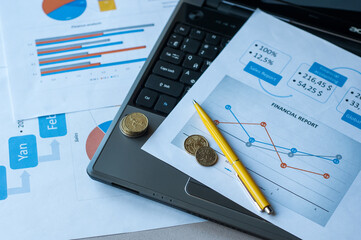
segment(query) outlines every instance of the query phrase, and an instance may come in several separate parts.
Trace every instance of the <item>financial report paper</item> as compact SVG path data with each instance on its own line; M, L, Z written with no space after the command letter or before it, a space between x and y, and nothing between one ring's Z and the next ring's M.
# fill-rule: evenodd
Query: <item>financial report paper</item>
M45 115L63 113L117 105L122 102L135 78L146 59L153 45L175 5L178 1L150 0L112 0L106 1L96 0L92 1L80 0L46 0L24 1L0 1L0 17L3 27L6 57L14 116L15 120L26 119Z
M357 227L361 210L360 202L361 180L361 58L330 43L257 10L236 35L143 147L145 150L278 226L303 239L354 239L359 237ZM238 181L232 168L201 121L192 103L194 98L210 116L242 161L277 213L273 216L258 212ZM188 135L202 134L219 154L219 160L214 167L204 167L198 164L194 157L186 153L182 144Z
M199 222L204 220L175 209L98 182L90 179L86 172L86 168L110 125L119 107L112 107L83 111L75 113L50 115L28 120L13 121L11 114L10 98L7 90L7 70L1 54L0 56L0 174L0 239L12 240L25 239L72 239L146 230Z

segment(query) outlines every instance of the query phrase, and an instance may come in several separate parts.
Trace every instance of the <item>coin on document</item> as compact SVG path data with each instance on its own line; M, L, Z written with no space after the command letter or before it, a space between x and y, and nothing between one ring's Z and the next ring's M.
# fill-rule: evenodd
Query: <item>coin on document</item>
M209 144L205 137L204 137L200 135L190 135L192 136L188 136L184 142L184 147L186 151L190 154L194 156L198 148L205 146L209 146Z
M146 131L148 127L148 119L144 114L137 112L129 114L124 117L123 117L119 126L122 133L127 136L130 137L138 137L143 135Z
M204 146L206 147L199 147L195 154L197 162L203 166L210 166L214 165L217 161L218 160L218 156L214 149L210 148L212 147Z

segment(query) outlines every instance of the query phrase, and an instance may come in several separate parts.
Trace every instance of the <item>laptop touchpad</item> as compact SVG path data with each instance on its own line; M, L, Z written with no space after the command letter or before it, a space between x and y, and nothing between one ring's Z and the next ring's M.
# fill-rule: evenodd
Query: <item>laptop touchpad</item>
M259 218L258 216L249 211L215 191L199 182L192 178L189 178L186 184L185 189L186 193L190 196L222 206L249 215Z

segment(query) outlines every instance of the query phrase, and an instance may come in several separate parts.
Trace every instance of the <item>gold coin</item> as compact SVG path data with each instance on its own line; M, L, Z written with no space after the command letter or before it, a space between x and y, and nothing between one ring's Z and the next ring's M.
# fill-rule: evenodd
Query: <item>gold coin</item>
M144 114L137 112L129 114L124 117L123 117L120 124L119 125L121 132L125 135L129 137L138 137L144 134L146 131L148 127L148 119Z
M203 166L210 166L214 165L217 161L218 160L218 156L214 149L210 148L212 147L204 146L206 147L199 147L195 154L197 162Z
M119 127L121 131L124 135L129 137L133 137L134 134L127 129L126 129L124 125L124 121L126 117L123 117L120 124L119 123Z
M148 119L144 114L137 112L127 115L126 118L124 120L124 127L131 132L137 133L142 132L147 129L148 125Z
M208 142L205 137L204 137L200 135L190 135L192 136L188 136L184 142L184 147L186 151L190 154L194 156L198 148L205 146L209 146Z

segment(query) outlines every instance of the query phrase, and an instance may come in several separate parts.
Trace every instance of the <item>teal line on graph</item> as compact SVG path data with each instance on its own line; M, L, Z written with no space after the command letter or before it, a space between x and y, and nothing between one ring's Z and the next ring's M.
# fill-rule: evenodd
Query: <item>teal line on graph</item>
M226 105L225 108L230 111L230 112L233 116L237 122L242 128L246 134L249 138L249 143L257 142L258 143L271 146L275 146L277 148L288 150L294 154L289 154L290 158L291 156L295 156L293 155L298 152L299 153L306 154L304 155L315 157L326 160L331 161L333 161L337 165L342 158L342 156L338 154L334 159L325 157L323 156L311 154L306 152L300 151L295 148L290 148L279 146L264 142L256 140L252 137L249 134L243 125L238 119L231 109L231 107L230 105Z
M258 123L241 123L237 117L232 110L231 105L225 105L225 109L229 111L236 121L237 122L222 122L215 120L215 125L222 124L236 124L240 126L242 130L248 137L248 141L244 141L230 134L232 136L245 143L247 147L251 147L252 145L256 147L276 152L278 157L281 162L281 168L289 168L319 175L323 176L326 180L331 176L327 173L318 173L303 169L297 168L290 166L283 162L280 153L288 155L288 157L300 156L308 156L317 158L333 162L335 164L339 164L342 157L339 153L335 157L331 156L325 156L317 155L297 150L299 149L275 145L266 127L268 125L264 122ZM262 126L265 130L268 136L271 143L269 143L257 140L247 131L244 125L257 125ZM252 143L260 143L258 144L274 147L271 149L255 145ZM288 153L279 151L277 149L281 149L289 151Z

